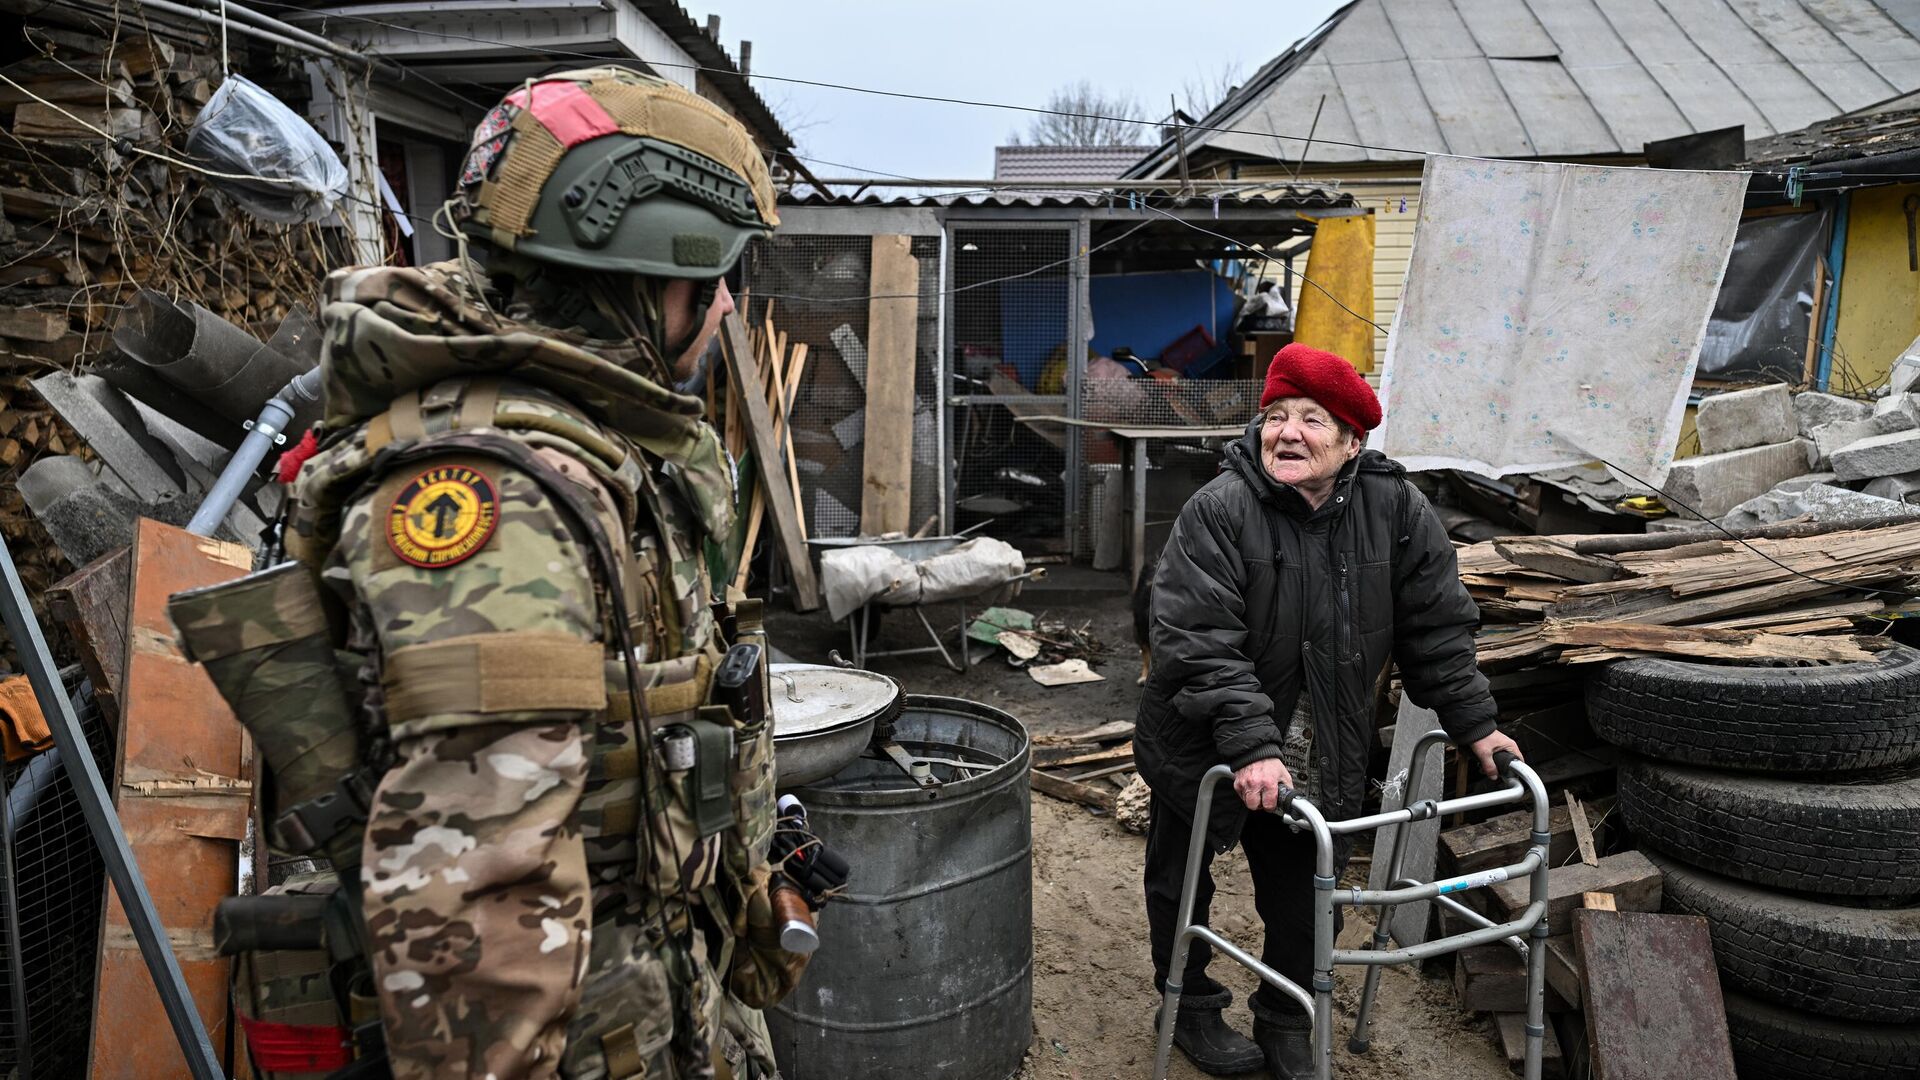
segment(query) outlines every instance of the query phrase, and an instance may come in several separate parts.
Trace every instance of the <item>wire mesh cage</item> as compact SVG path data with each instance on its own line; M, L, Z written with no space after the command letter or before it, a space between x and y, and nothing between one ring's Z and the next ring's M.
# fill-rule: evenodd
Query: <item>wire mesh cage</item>
M1067 392L1085 366L1084 350L1073 343L1074 228L1064 227L954 228L951 235L952 287L950 325L954 405L950 422L954 523L957 530L991 521L991 534L1031 550L1059 550L1067 544L1067 469L1074 432L1062 425L1021 423L1022 417L1069 415Z
M755 326L770 322L790 343L806 343L809 352L791 414L794 456L807 535L821 539L859 535L863 477L868 321L873 237L864 235L777 235L752 245L743 262L746 318ZM936 236L913 237L910 250L919 267L915 369L911 519L916 528L938 516L942 498L938 470L938 372L940 303L940 239Z
M85 1075L91 1039L95 970L105 879L104 867L58 750L48 750L5 764L4 857L0 861L0 968L6 975L0 1009L0 1070L12 1077L71 1077ZM71 699L96 763L110 775L112 734L86 683Z

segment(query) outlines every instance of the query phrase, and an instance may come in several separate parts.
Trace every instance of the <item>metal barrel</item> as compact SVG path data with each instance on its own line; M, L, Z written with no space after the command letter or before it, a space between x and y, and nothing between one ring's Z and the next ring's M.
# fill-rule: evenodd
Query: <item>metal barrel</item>
M1032 896L1029 738L1021 722L1003 711L964 699L909 694L895 727L896 740L915 757L973 762L988 766L974 771L933 763L941 787L925 791L890 760L861 758L832 777L797 791L816 833L852 866L849 887L819 914L820 945L796 991L766 1014L781 1072L789 1080L924 1080L1004 1080L1018 1071L1032 1034Z

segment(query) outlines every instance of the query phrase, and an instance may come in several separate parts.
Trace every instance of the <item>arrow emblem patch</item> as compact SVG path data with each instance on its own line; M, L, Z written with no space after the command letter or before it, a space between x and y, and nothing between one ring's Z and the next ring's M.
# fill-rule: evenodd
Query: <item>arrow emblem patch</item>
M491 480L479 471L463 466L443 466L423 472L397 493L388 511L387 538L391 549L404 563L434 570L457 564L481 550L497 526L497 493Z

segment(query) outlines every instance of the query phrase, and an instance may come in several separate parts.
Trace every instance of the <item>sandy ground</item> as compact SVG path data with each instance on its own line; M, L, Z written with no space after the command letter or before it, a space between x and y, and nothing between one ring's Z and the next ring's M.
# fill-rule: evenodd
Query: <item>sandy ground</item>
M1152 1067L1154 1006L1140 877L1145 841L1084 808L1035 794L1033 806L1035 961L1033 1047L1020 1076L1034 1080L1097 1080L1147 1077ZM1132 645L1128 599L1122 595L1030 590L1014 604L1037 615L1087 621L1108 649L1093 665L1107 680L1075 687L1044 688L995 653L963 676L924 656L875 661L873 667L899 679L910 693L954 695L990 703L1019 717L1035 735L1075 730L1135 715L1139 655ZM1345 1052L1363 972L1345 967L1338 972L1335 1077L1353 1080L1447 1076L1451 1080L1496 1080L1510 1075L1488 1021L1458 1010L1449 981L1424 977L1410 968L1389 969L1383 976L1371 1050L1364 1058ZM1215 928L1256 952L1260 933L1244 861L1237 850L1216 860ZM828 647L848 652L844 634L827 625L825 618L775 614L770 626L776 646L805 662L823 662ZM1234 989L1236 1001L1227 1017L1245 1032L1250 1026L1244 1002L1256 979L1239 966L1217 958L1211 972ZM1359 946L1372 929L1365 916L1349 919L1340 944ZM896 619L890 647L924 644L924 635ZM1175 1052L1171 1076L1188 1080L1204 1076Z

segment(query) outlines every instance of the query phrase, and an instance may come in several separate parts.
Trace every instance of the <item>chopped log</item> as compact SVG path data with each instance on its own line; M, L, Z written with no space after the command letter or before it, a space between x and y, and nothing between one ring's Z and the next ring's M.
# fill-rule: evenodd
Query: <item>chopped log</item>
M1113 791L1099 788L1053 776L1034 769L1030 774L1030 785L1033 789L1055 798L1078 803L1109 813L1113 812L1116 796Z
M12 131L20 139L52 138L63 139L99 138L103 131L109 137L140 140L157 138L158 128L152 115L142 108L113 108L72 103L59 106L30 102L16 107Z
M1736 1080L1724 1004L1706 919L1696 916L1581 910L1574 923L1584 985L1585 1014L1596 1080Z
M1572 912L1579 907L1587 891L1611 892L1621 911L1659 911L1662 894L1662 873L1639 851L1628 851L1602 858L1595 867L1578 864L1557 868L1549 875L1548 926L1565 926ZM1525 910L1530 898L1530 886L1526 878L1498 884L1486 892L1491 915L1501 921L1512 919Z
M99 559L54 584L47 592L47 608L75 642L83 668L93 684L96 700L110 723L118 724L128 633L127 614L131 596L131 549L122 548Z
M0 337L39 342L52 342L68 333L68 319L63 311L24 307L0 307Z

